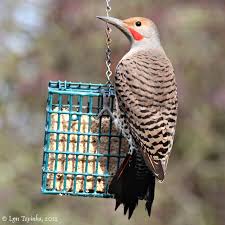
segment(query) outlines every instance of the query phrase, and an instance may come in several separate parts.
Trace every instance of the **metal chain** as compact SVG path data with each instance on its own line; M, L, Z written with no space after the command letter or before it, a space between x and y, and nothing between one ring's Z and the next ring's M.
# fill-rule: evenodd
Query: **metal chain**
M111 66L111 52L112 54L111 46L112 40L110 35L112 31L112 29L110 28L108 23L106 23L106 31L105 29L106 35L106 47L107 45L106 50L106 70L107 84L111 84L111 80L110 79L112 75ZM110 1L112 0L106 0L106 14L108 18L109 16L109 14L111 10Z

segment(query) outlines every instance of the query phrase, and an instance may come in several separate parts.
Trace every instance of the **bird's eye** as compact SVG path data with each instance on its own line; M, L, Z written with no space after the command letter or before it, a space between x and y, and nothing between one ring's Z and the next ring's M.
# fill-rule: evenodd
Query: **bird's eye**
M142 24L140 21L137 21L136 24L136 26L140 27Z

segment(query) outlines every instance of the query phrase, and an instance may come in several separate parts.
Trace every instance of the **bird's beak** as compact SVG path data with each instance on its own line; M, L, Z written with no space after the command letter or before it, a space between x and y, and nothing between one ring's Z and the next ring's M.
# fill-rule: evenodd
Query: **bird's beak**
M132 36L129 30L128 29L126 24L121 20L116 18L110 17L97 16L97 18L103 20L103 21L112 25L116 27L122 32L126 35L129 40L132 40Z

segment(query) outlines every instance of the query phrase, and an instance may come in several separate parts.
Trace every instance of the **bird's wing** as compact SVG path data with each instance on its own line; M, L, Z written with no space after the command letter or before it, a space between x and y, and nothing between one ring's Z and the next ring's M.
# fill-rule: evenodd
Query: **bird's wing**
M119 108L121 112L125 113L125 121L128 125L136 142L141 148L141 150L147 165L154 173L159 180L163 180L167 166L168 161L174 138L177 113L177 90L173 68L165 53L159 52L139 52L123 59L117 66L115 80L115 86L118 103Z

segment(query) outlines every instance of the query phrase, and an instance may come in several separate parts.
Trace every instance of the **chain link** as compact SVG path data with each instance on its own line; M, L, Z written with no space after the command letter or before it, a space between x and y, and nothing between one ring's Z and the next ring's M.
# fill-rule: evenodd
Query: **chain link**
M112 75L111 64L112 63L111 60L111 52L112 54L111 46L112 40L110 35L112 31L112 29L110 28L108 23L106 23L106 31L105 29L106 35L106 62L105 60L106 66L106 72L107 84L111 84L111 79L110 79ZM106 0L106 14L108 18L111 10L110 1L112 0Z

